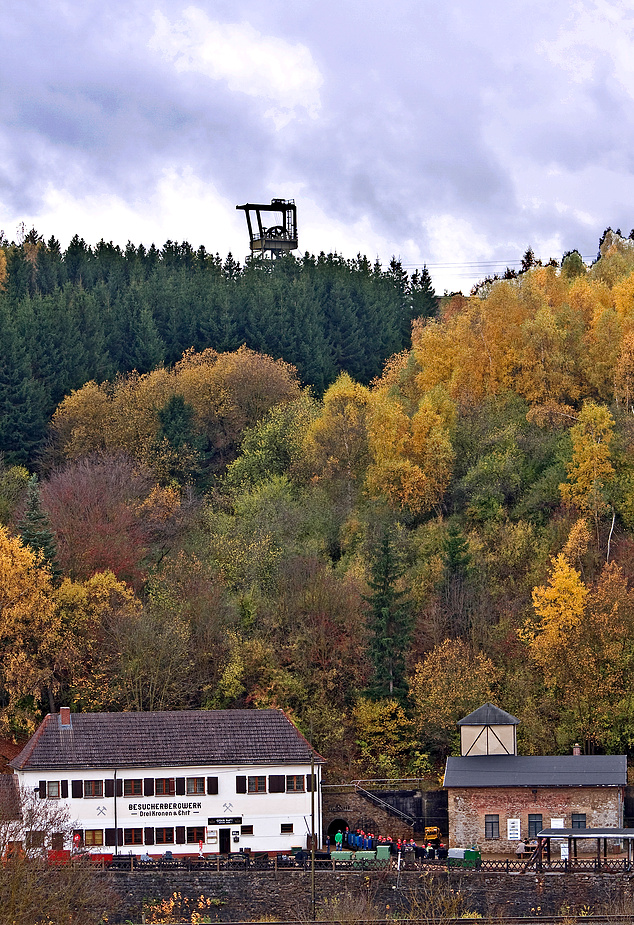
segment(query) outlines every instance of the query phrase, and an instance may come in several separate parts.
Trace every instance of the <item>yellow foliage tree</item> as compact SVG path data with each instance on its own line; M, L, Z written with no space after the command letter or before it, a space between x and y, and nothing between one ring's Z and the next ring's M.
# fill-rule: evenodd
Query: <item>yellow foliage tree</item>
M371 399L371 393L367 388L353 381L347 373L342 373L324 394L322 412L308 427L304 444L308 465L317 479L344 481L349 500L351 500L354 489L362 484L369 461L367 422Z
M271 408L278 404L294 400L301 394L295 368L285 363L242 347L233 353L219 354L211 349L199 354L189 350L172 371L160 368L141 376L136 372L99 385L91 381L64 399L53 415L52 426L61 455L68 460L94 452L123 450L161 475L169 470L173 448L159 440L160 413L171 397L180 396L193 410L197 435L204 437L223 460L234 452L244 429L253 425Z
M0 649L3 655L0 671L1 685L8 693L8 704L0 714L3 724L29 730L34 728L39 703L42 698L52 706L55 686L54 666L61 643L61 621L55 604L50 572L31 549L23 546L19 540L10 536L5 528L0 527Z
M606 489L614 477L614 468L611 461L610 450L614 421L609 411L606 407L590 401L585 403L576 423L570 430L573 447L572 460L567 464L568 482L560 485L561 496L564 502L592 515L595 521L597 548L599 547L599 521L601 516L609 507L606 496Z
M576 658L570 650L570 637L577 629L584 616L588 592L579 573L561 552L553 561L548 585L535 587L532 594L534 608L539 621L537 624L526 623L521 632L521 636L528 644L533 658L541 667L546 685L551 688L559 686L563 677L573 671Z
M417 752L413 724L407 717L403 708L396 700L389 698L376 701L362 698L355 705L352 716L362 766L365 773L378 778L397 778L410 773L420 773L427 770L426 757ZM418 768L411 768L412 761L419 764Z
M450 435L454 411L453 404L442 391L437 390L422 397L414 414L409 416L399 398L382 389L373 393L368 432L371 459L366 482L369 493L375 497L386 497L393 507L406 509L416 514L429 511L439 504L450 480L454 456Z
M65 579L54 594L63 633L64 645L60 648L56 664L57 683L66 689L73 703L80 708L93 711L106 710L121 706L120 685L121 636L140 614L141 604L125 583L117 580L112 572L101 572L82 582Z
M410 682L410 694L413 702L415 723L423 744L445 751L458 743L457 721L492 698L499 678L499 673L492 661L482 652L475 649L462 639L446 639L417 664Z
M615 309L623 324L625 330L631 333L634 328L634 271L616 283L612 290Z
M623 339L621 351L616 363L614 375L614 397L617 404L623 404L627 412L634 410L634 333L627 333Z
M548 584L533 589L533 602L538 621L524 626L520 634L528 646L533 661L541 669L546 688L558 706L562 718L559 734L566 744L576 737L609 749L629 748L634 739L633 700L630 679L634 664L634 652L631 641L634 631L634 597L620 568L613 564L606 565L595 588L590 590L584 585L579 574L561 553L553 562Z

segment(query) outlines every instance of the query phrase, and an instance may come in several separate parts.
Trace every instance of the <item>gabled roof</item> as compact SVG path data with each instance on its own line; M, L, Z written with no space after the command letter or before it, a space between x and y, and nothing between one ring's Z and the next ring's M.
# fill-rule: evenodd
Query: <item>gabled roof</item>
M312 748L281 710L265 710L239 710L103 713L72 714L70 726L62 726L59 714L49 714L18 756L9 763L15 770L43 770L48 769L148 767L249 764L310 764ZM315 754L315 761L320 764L324 760Z
M443 786L450 788L520 787L615 786L625 786L627 779L627 756L533 756L483 755L485 756L451 757L447 759Z
M457 724L458 726L467 725L519 725L519 720L510 714L502 710L491 703L487 702L462 719Z

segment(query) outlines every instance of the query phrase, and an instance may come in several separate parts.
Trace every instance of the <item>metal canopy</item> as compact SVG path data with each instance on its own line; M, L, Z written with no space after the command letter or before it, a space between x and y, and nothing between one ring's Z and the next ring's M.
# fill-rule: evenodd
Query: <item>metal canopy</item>
M602 827L604 828L549 828L541 830L537 835L538 838L567 838L578 839L609 838L621 840L634 840L634 828Z
M628 867L632 865L634 834L634 828L602 827L595 828L550 828L541 830L537 835L537 846L526 866L534 861L538 870L542 870L544 848L546 855L546 861L549 866L551 862L551 840L568 841L568 858L572 856L575 863L577 856L577 843L581 840L596 840L596 865L599 870L607 863L608 855L608 840L626 842Z

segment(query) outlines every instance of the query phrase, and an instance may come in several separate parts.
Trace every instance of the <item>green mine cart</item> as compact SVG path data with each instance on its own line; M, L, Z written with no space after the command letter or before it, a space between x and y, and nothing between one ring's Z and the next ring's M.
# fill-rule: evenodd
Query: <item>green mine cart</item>
M481 864L481 852L475 848L469 848L465 849L459 848L450 848L448 854L447 863L448 867L475 868L479 868Z

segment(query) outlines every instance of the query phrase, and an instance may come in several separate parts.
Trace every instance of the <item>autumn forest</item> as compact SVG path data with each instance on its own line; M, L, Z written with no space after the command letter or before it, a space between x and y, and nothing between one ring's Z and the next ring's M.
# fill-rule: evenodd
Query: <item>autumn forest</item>
M482 282L471 295L436 296L427 269L409 275L396 259L387 266L332 254L245 264L168 241L162 249L73 241L65 251L33 230L17 243L0 238L0 722L3 734L21 738L50 710L154 710L276 706L285 710L328 760L329 779L431 777L456 748L456 721L489 699L519 718L519 750L525 754L568 753L576 741L589 752L630 753L634 745L634 242L608 228L591 267L574 251L543 267L528 250L520 272Z

